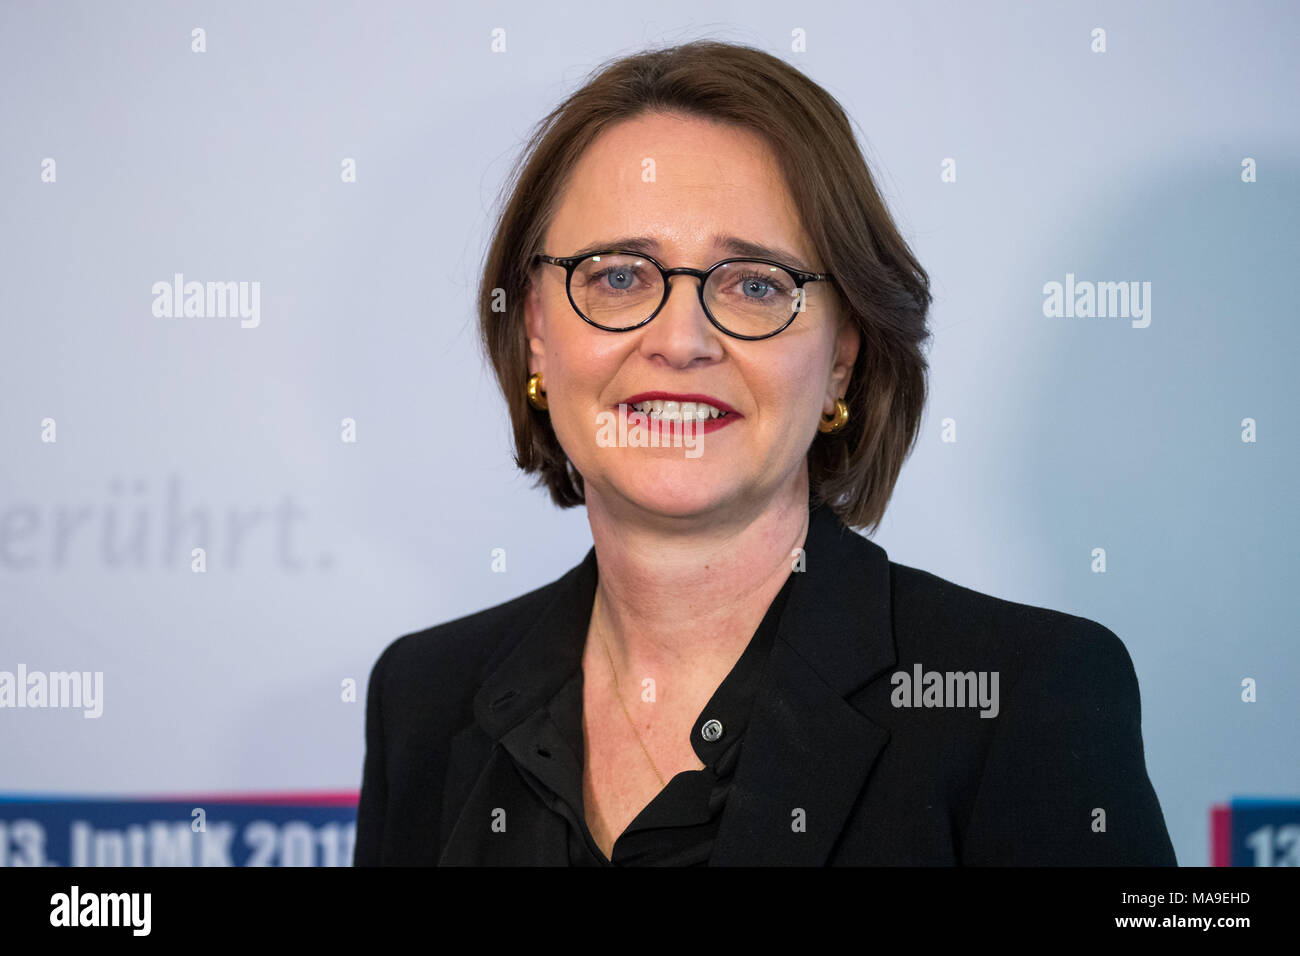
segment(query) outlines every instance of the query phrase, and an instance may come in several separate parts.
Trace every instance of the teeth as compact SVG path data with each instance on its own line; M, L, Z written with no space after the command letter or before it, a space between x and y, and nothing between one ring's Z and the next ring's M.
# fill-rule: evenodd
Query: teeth
M651 420L676 421L702 421L718 418L726 414L715 407L701 402L678 402L670 400L654 400L636 403L631 406L634 410L648 415Z

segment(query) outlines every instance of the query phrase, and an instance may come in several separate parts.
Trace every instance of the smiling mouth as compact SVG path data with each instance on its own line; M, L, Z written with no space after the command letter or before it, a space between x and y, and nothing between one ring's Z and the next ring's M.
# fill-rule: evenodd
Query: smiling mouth
M732 413L703 402L689 401L682 402L669 400L650 400L632 403L629 407L648 416L651 421L688 422L695 421L702 422L733 417Z

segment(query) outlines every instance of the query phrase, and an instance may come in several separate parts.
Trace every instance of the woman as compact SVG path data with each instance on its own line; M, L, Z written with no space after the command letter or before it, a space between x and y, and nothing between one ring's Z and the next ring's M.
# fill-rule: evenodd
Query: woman
M617 60L544 120L513 182L481 279L481 332L511 412L519 467L538 476L561 507L585 504L595 545L583 562L554 583L497 607L394 641L372 671L355 861L359 864L1173 864L1174 854L1144 764L1136 677L1124 646L1110 630L1082 618L996 599L889 561L883 549L848 528L878 526L904 458L915 441L925 397L928 279L891 222L840 107L825 91L774 56L728 43L700 42Z

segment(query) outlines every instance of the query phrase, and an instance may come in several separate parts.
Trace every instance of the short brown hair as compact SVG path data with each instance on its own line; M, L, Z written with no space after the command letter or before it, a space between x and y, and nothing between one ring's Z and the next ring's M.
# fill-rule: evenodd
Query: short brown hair
M519 468L538 475L557 504L567 508L584 502L583 480L559 444L547 415L528 404L525 387L529 372L524 306L533 263L573 166L599 133L612 124L652 111L682 112L748 129L765 139L774 151L823 269L832 274L848 316L863 336L845 399L851 411L846 425L837 432L816 434L808 455L811 503L826 503L850 527L877 528L904 461L916 441L927 390L924 343L931 335L925 324L931 301L928 277L897 230L876 187L842 106L825 90L779 58L748 46L703 40L626 56L608 63L539 123L505 188L506 195L486 259L479 290L480 334L510 409Z

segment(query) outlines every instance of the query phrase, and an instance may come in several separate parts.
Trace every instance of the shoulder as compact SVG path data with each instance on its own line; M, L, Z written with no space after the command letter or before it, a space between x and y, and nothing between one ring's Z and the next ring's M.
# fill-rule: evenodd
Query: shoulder
M562 587L573 571L563 577L498 605L398 637L385 648L373 667L370 680L370 694L381 693L387 702L397 697L417 695L425 699L445 699L472 694L491 665L503 658L561 593Z
M923 570L891 562L891 603L899 660L924 660L927 654L938 666L945 659L967 667L980 663L1003 670L1012 681L1030 666L1050 683L1037 689L1042 692L1072 693L1091 684L1126 687L1135 682L1132 661L1124 644L1114 632L1095 620L1050 608L1012 601L972 589Z
M963 711L939 709L934 718L945 743L936 745L946 761L943 773L955 815L962 863L981 865L1174 865L1176 861L1159 802L1146 771L1138 681L1127 647L1111 629L1085 617L995 597L913 568L891 563L894 628L900 669L920 664L927 673L987 671L990 720L965 719ZM900 711L891 724L900 739L927 726L914 718L916 711Z

